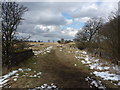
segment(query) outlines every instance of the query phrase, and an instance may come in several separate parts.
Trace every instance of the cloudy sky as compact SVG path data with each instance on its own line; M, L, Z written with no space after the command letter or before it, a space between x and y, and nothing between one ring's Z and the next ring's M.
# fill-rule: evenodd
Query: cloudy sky
M109 16L111 11L114 11L117 6L117 2L100 2L94 1L96 2L18 2L21 4L27 7L28 7L29 11L26 12L23 16L25 20L23 21L22 22L22 23L18 28L17 30L19 34L18 36L21 37L26 37L30 35L30 40L42 40L46 42L46 41L51 40L51 41L54 40L56 41L60 39L61 38L67 39L71 39L72 40L77 32L80 30L86 21L93 17L97 17L100 16L105 18Z

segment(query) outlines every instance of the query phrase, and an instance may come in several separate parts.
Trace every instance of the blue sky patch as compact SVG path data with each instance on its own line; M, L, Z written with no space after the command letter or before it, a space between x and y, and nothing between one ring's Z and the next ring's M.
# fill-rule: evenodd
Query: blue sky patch
M62 16L63 15L65 19L72 19L74 18L67 13L66 12L62 12Z
M78 30L84 26L84 22L82 22L74 21L72 24L66 25L61 28L64 29L65 29L69 27L74 29L78 29Z

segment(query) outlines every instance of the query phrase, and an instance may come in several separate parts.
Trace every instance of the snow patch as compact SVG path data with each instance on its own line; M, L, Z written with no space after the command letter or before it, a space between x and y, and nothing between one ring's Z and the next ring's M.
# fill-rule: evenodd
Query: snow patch
M102 85L101 81L93 79L93 78L88 77L84 79L89 82L91 85L90 87L92 88L93 87L97 87L99 89L103 89L104 90L106 87L103 85Z
M9 79L6 79L18 72L18 70L15 70L3 76L0 76L0 87L4 86L5 82L6 84L8 80L9 82Z
M104 79L105 80L109 80L116 81L120 80L120 75L112 74L109 73L109 71L102 72L94 71L93 74L95 74L95 75L100 77Z
M54 90L58 89L57 86L52 83L53 84L47 85L49 84L44 84L40 86L36 87L33 89L27 89L30 90L37 90L35 89L44 90L52 90L56 89Z

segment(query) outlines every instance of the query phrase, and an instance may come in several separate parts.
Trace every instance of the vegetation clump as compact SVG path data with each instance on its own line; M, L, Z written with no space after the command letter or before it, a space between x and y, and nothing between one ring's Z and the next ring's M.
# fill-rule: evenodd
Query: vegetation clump
M76 44L77 47L82 50L82 49L86 49L90 52L91 52L96 55L97 54L99 54L100 57L105 56L107 58L111 58L114 63L118 63L120 60L120 52L119 52L120 50L118 42L119 40L118 35L118 31L120 30L119 26L120 22L120 16L119 11L115 11L117 12L114 12L112 17L107 20L107 22L101 18L96 18L96 17L89 19L83 27L82 30L81 30L77 33L75 38L74 40Z

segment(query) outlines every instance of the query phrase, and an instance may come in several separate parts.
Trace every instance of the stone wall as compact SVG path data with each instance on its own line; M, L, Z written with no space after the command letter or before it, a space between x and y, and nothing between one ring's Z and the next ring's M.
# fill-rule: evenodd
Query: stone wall
M10 56L10 60L5 62L3 62L3 64L13 66L17 65L25 60L26 60L34 55L33 51L31 50L33 49L30 49L26 50L14 53Z

